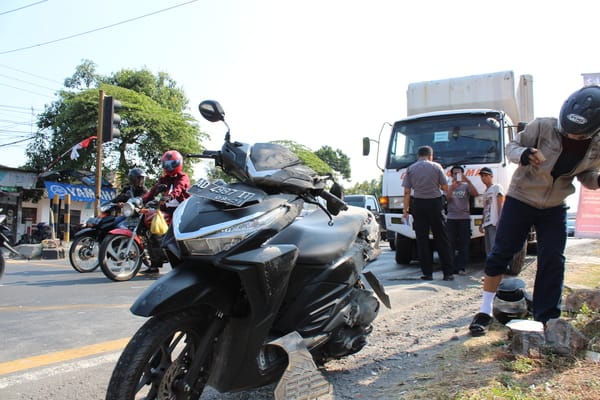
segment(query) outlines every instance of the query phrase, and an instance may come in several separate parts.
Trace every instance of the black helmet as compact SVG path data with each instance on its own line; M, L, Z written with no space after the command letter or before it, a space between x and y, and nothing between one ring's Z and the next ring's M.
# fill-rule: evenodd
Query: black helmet
M560 112L559 121L561 132L565 134L584 135L593 135L600 127L600 86L593 85L584 87L570 95L561 108Z
M502 280L496 293L493 304L493 315L500 323L505 324L513 319L524 319L529 316L532 305L532 301L531 296L525 291L525 283L520 278L507 278Z
M147 176L145 172L141 168L137 168L137 167L129 170L128 177L145 177Z
M145 181L146 173L140 168L133 168L131 169L130 169L128 174L129 182L130 185L136 188L140 188L144 185Z

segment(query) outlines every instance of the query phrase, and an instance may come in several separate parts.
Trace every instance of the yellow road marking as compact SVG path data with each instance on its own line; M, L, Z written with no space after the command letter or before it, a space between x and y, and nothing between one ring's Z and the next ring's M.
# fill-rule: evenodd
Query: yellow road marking
M102 308L127 308L131 307L131 304L79 304L77 305L66 305L44 306L0 306L0 312L8 311L6 312L23 311L28 312L43 311L77 309Z
M131 338L124 338L92 345L84 346L77 348L24 358L16 360L0 363L0 375L3 375L48 365L72 360L102 353L114 351L122 349Z

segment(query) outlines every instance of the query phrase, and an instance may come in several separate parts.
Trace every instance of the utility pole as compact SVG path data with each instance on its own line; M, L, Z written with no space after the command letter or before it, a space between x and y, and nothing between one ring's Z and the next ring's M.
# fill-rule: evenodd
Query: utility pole
M103 133L104 109L104 99L105 95L103 90L100 90L99 93L98 114L98 118L97 137L96 141L97 145L97 155L95 187L94 214L96 216L98 216L101 196L102 178L102 153L103 141L102 137Z

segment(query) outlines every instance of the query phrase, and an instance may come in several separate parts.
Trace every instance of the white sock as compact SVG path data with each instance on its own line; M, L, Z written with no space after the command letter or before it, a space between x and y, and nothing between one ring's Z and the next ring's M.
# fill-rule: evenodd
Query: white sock
M496 293L494 292L489 292L483 291L481 307L480 308L480 312L483 313L487 314L491 316L493 315L493 301Z

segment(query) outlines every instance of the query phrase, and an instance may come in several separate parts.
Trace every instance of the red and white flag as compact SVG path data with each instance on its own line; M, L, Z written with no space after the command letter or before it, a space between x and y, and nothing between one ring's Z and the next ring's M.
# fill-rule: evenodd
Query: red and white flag
M75 160L79 158L78 150L83 148L87 148L92 140L97 138L97 136L90 136L77 144L72 148L70 156L71 160Z

